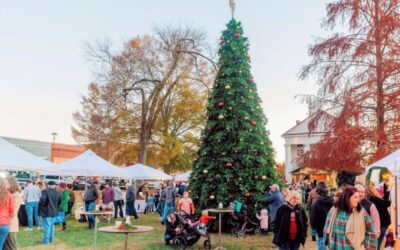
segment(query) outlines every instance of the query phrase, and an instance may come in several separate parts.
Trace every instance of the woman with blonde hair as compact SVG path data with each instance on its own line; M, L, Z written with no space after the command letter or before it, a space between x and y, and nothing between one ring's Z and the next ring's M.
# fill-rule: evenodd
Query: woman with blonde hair
M4 178L0 178L0 249L3 249L4 243L8 235L10 229L10 225L11 219L14 213L14 206L11 194L8 190L9 189L9 185L6 179Z
M378 192L373 183L370 183L366 188L365 192L367 199L373 203L376 207L378 211L380 223L380 234L378 240L378 249L380 249L381 245L384 240L386 236L387 230L389 226L391 223L391 218L388 209L391 205L391 201L389 199L389 193L387 193L382 197Z
M286 200L278 209L276 213L276 217L273 230L274 232L274 236L273 243L278 246L280 250L297 250L300 248L300 244L304 245L307 237L307 233L308 221L304 209L300 205L302 197L301 197L300 193L294 190L290 190L287 195Z
M19 226L18 213L20 206L23 202L21 190L17 181L15 177L11 176L9 176L5 179L8 181L9 185L8 191L11 193L12 201L13 199L14 209L14 213L11 219L10 228L10 230L6 240L4 244L3 250L16 250L17 248L16 239L16 235L19 230Z

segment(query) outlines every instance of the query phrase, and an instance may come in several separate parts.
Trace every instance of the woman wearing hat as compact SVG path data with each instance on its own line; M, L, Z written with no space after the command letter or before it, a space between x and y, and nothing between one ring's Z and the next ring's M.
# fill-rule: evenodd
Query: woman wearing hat
M62 182L59 185L59 191L61 194L61 204L59 208L60 214L63 219L62 226L63 224L62 231L64 231L66 230L66 222L65 215L68 210L69 193L69 189L67 189L67 187L66 183Z

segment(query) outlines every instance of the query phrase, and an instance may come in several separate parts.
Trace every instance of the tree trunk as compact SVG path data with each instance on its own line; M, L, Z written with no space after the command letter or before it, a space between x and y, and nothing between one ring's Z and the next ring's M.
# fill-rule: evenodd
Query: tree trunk
M145 137L145 133L142 132L140 136L139 147L137 162L137 163L141 163L144 164L146 160L147 154L147 141Z
M377 89L376 98L377 102L376 107L376 115L377 125L376 129L377 135L377 147L376 156L378 157L382 156L385 142L386 140L385 132L384 113L384 100L383 85L384 83L382 57L383 56L382 45L381 29L380 24L380 13L379 0L374 0L374 8L375 16L374 14L375 34L375 47L376 69L376 79Z

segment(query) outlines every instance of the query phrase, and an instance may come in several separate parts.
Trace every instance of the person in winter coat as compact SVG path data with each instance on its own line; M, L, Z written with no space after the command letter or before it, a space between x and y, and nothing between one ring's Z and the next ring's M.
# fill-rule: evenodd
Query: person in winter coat
M317 246L318 244L318 250L326 250L325 243L325 238L323 232L327 215L330 210L333 206L334 202L333 198L329 194L329 188L325 182L322 181L317 183L316 190L318 196L315 202L311 205L310 214L310 221L311 227L315 229L318 237Z
M174 187L173 188L173 183L174 182L170 181L168 186L165 191L165 195L166 199L163 216L162 215L161 223L164 224L170 211L174 211L175 209L175 205L176 191Z
M119 214L122 219L123 217L123 194L121 190L118 185L118 183L114 183L113 185L114 195L114 218L117 218L118 212L119 209Z
M270 190L271 194L266 197L265 200L267 207L268 205L270 217L271 219L271 223L274 223L275 219L276 212L279 207L284 203L284 198L282 194L280 193L280 189L278 185L277 184L273 184L270 188Z
M87 184L86 189L84 193L84 199L83 199L85 203L85 211L90 212L90 211L94 211L96 207L95 206L95 202L98 197L99 197L96 187L91 179L90 179L86 182ZM95 225L95 219L94 215L87 215L89 229L93 229Z
M355 187L349 186L345 186L341 195L328 214L324 229L324 234L329 236L328 241L329 243L327 247L328 250L344 249L355 250L370 250L377 249L377 238L371 217L368 214L362 207L360 203L359 191Z
M382 197L377 191L373 183L369 183L371 184L367 186L366 191L366 196L367 196L369 201L370 201L375 205L377 209L379 214L380 224L380 234L378 240L378 249L380 249L380 247L384 240L386 236L386 233L388 228L391 223L391 218L388 209L391 205L391 201L389 200L389 196L390 196L388 192Z
M30 180L29 179L26 183L26 187L23 191L23 196L28 222L28 228L25 230L33 230L33 222L35 222L35 225L39 228L40 226L39 215L39 202L41 193L41 189Z
M165 244L168 245L170 244L170 240L174 239L176 235L180 233L183 230L179 227L179 223L177 221L176 216L174 211L172 211L168 214L166 222L166 229L164 237L165 241Z
M157 207L157 211L160 215L161 217L163 214L165 203L165 188L163 183L161 183L159 194L160 196L159 201Z
M273 243L278 246L280 250L298 250L300 247L300 243L304 246L307 236L307 229L308 225L307 221L307 217L303 208L299 204L302 198L299 192L292 190L288 193L286 202L281 205L276 212L274 231L274 236Z
M126 223L129 224L130 224L130 217L133 216L134 216L135 219L138 219L138 215L135 206L135 202L136 198L135 191L135 187L129 183L127 184L126 201Z
M309 186L310 190L307 196L307 205L310 210L311 206L316 200L318 196L315 186L312 184ZM311 227L312 241L316 241L316 237L317 233L315 228L311 225Z
M183 198L180 199L178 205L178 211L182 210L187 214L194 214L195 210L195 208L193 202L191 198L189 198L189 194L186 190L183 194Z
M11 220L15 213L13 201L11 193L9 191L9 184L7 180L8 179L2 178L0 176L0 249L2 249L5 242L8 236L10 230L10 226Z
M355 185L355 186L359 192L360 198L360 202L361 206L365 209L370 216L373 222L376 233L376 234L379 238L380 234L380 228L381 230L380 222L379 213L376 207L372 202L368 200L365 194L365 189L363 185L359 184Z
M56 189L56 183L53 181L49 181L47 189L43 190L40 198L39 205L39 213L42 218L43 230L43 237L42 244L51 244L54 240L54 231L55 233L54 224L54 220L58 215L59 208L61 204L61 195Z
M109 183L106 183L104 188L102 191L102 206L105 211L111 211L113 210L114 196L115 195L114 192L113 188L111 187ZM111 219L111 215L105 215L109 223Z
M67 187L69 191L69 192L68 209L66 214L69 215L71 215L71 211L74 205L75 201L75 194L73 189L73 185L72 184L68 184Z
M59 208L59 210L63 216L64 218L64 219L62 223L62 231L65 231L67 228L66 220L65 215L68 210L69 193L70 194L69 189L67 189L67 187L66 183L62 182L59 185L59 191L61 195L61 204Z
M264 235L268 235L268 230L269 224L268 226L269 221L268 210L266 209L262 209L260 213L260 215L256 214L257 219L260 221L261 234Z
M8 190L11 194L12 200L13 200L14 210L13 216L12 216L10 224L10 229L6 240L3 247L3 250L16 250L17 248L16 239L16 235L19 230L19 226L18 213L20 206L21 205L23 201L21 191L18 183L15 177L11 176L7 176L6 180L8 181L9 186Z

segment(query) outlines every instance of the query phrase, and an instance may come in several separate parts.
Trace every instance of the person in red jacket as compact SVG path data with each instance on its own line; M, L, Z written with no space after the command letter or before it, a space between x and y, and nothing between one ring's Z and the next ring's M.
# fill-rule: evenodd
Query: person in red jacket
M3 178L0 178L0 249L3 249L4 243L7 238L10 228L11 218L13 217L14 211L14 206L11 194L8 190L9 189L9 185L7 180Z

